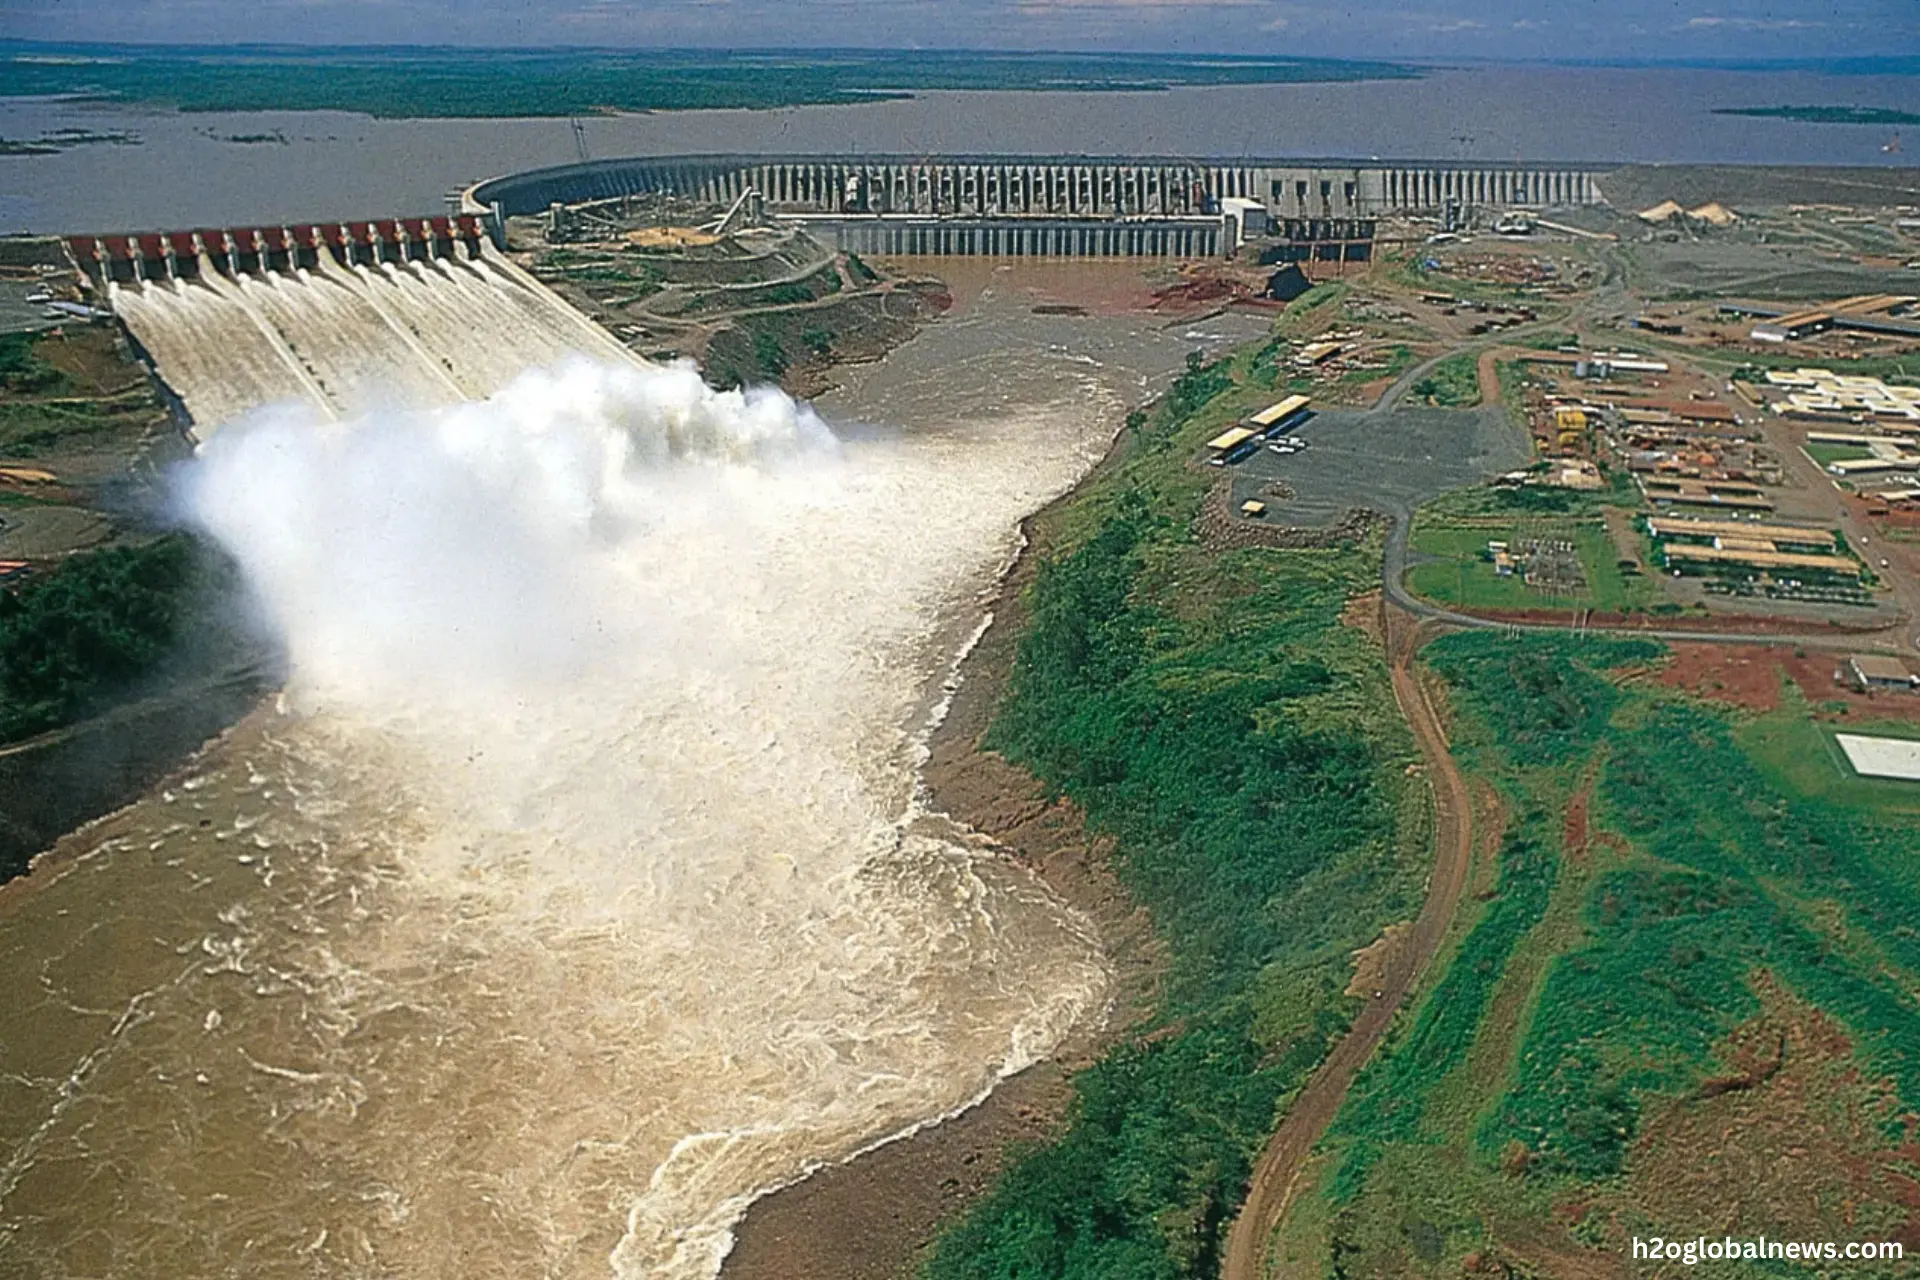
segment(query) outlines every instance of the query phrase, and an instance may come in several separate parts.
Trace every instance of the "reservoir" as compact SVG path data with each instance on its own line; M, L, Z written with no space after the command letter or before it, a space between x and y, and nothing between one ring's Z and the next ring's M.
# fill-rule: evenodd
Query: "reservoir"
M1726 164L1880 165L1901 163L1886 128L1715 115L1714 108L1828 104L1913 109L1916 78L1711 70L1501 66L1441 68L1418 80L1195 88L1129 93L928 92L911 99L858 105L597 116L582 121L592 156L734 152L769 154L1054 154ZM0 231L80 232L407 215L442 211L445 192L484 177L578 159L567 119L382 120L346 113L185 114L80 103L0 98L0 137L31 140L64 128L137 134L140 145L91 144L44 157L0 157ZM278 134L285 143L229 141Z

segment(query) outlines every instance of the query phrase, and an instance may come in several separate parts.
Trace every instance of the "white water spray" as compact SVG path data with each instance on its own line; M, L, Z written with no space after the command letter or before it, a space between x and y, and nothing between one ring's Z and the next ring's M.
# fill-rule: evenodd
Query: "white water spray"
M999 1075L1044 1053L1105 995L1099 953L1079 920L994 858L915 831L919 714L969 628L966 610L1011 546L1017 519L1078 474L1098 442L1086 433L1024 431L1018 419L976 428L967 439L838 443L809 411L776 392L714 393L691 368L636 369L579 362L525 375L487 402L329 424L307 410L269 410L219 432L182 480L185 510L238 557L289 646L295 754L341 768L384 798L375 821L327 811L331 837L387 841L399 877L380 881L304 965L318 1041L298 1073L272 1079L288 1113L333 1114L317 1091L352 1081L353 1115L306 1140L318 1160L386 1189L385 1213L318 1222L345 1267L360 1241L405 1274L449 1274L452 1242L461 1242L460 1275L606 1275L710 1277L728 1246L730 1224L753 1194L974 1099ZM412 1031L373 1044L359 1032L399 1007ZM422 1132L477 1132L471 1146L422 1142Z

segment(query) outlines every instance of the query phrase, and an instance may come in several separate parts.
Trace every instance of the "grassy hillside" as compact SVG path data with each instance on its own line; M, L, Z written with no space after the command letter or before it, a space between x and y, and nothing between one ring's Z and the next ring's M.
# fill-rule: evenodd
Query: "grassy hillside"
M1651 643L1471 634L1444 637L1426 655L1454 689L1461 763L1498 790L1508 820L1480 910L1461 922L1449 967L1361 1077L1327 1140L1313 1196L1283 1233L1295 1260L1337 1260L1345 1274L1458 1275L1463 1264L1495 1261L1530 1274L1582 1274L1597 1261L1619 1262L1635 1236L1902 1239L1916 1154L1907 1136L1920 1114L1920 889L1920 798L1894 787L1863 787L1806 745L1824 736L1800 701L1757 718L1685 699L1635 676L1659 652ZM1714 1275L1777 1274L1743 1262Z
M1234 361L1192 366L1153 414L1138 416L1127 459L1049 518L1039 532L1047 551L1027 601L1030 622L989 743L1083 806L1093 827L1117 836L1116 869L1166 942L1172 965L1157 1018L1076 1080L1078 1098L1064 1139L1017 1162L994 1194L945 1235L927 1269L928 1277L1210 1277L1254 1158L1284 1106L1362 1003L1345 995L1356 950L1417 909L1426 868L1424 789L1406 775L1414 754L1373 641L1339 619L1351 595L1377 580L1378 546L1312 551L1207 551L1191 532L1208 477L1188 463L1202 441L1263 393L1252 353Z

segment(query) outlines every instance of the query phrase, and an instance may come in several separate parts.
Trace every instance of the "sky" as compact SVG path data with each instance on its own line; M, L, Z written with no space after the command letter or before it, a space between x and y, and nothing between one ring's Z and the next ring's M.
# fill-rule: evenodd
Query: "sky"
M149 42L793 47L800 46L1127 50L1453 59L1778 59L1920 54L1920 0L1341 0L832 0L0 0L0 35L26 39Z

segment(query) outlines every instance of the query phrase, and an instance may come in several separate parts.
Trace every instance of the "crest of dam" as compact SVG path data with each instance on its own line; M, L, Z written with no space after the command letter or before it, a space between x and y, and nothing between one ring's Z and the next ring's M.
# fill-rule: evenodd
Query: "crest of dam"
M581 354L622 365L637 361L624 347L495 248L481 218L443 217L322 226L203 231L77 239L70 246L191 420L196 440L257 405L304 404L326 419L343 419L374 410L427 409L488 398L526 371Z

